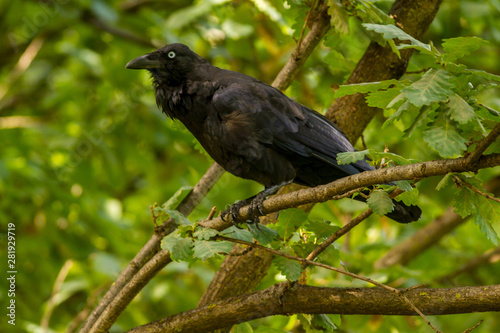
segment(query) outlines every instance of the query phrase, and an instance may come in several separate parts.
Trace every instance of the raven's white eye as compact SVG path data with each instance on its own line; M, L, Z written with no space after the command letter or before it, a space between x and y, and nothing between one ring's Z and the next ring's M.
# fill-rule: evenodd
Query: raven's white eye
M167 55L168 57L172 59L175 58L176 54L174 51L170 51Z

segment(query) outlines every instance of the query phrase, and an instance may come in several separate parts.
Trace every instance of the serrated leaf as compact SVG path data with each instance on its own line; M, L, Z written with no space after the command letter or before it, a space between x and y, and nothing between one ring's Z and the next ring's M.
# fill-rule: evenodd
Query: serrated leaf
M471 69L467 69L466 68L465 73L468 73L478 77L484 78L488 80L493 81L500 82L500 76L498 75L493 74L480 70Z
M475 223L480 227L480 231L495 245L498 246L498 236L493 228L491 223L498 223L500 220L500 203L489 199L479 194L474 192L476 196L476 203L477 211L475 217Z
M180 202L190 193L193 188L192 186L183 186L166 202L163 204L163 208L168 209L175 209L179 202Z
M367 1L362 1L360 2L355 2L356 9L357 13L357 16L361 18L363 22L369 23L388 24L394 24L394 19L392 18L372 3Z
M399 181L395 181L394 183L402 190L408 192L412 191L413 189L411 181L405 180L401 180Z
M385 159L393 161L395 164L400 165L406 165L411 164L411 161L399 155L389 152L377 152L378 158L385 158Z
M194 252L194 256L204 261L209 258L214 256L220 253L229 253L233 247L233 243L228 241L213 241L199 240L194 242L193 250Z
M384 39L389 40L398 39L402 41L410 41L411 45L403 44L396 47L399 49L410 48L414 48L425 54L429 54L434 56L438 56L429 44L426 44L416 39L399 28L392 24L384 25L365 23L361 24L368 30L373 31L382 34Z
M467 140L460 135L451 119L441 119L434 123L433 127L426 131L424 135L424 140L443 157L452 157L456 155L461 155L463 151L467 148L466 146Z
M393 85L401 85L400 81L393 79L384 81L376 82L368 82L356 84L341 85L334 95L335 99L342 97L346 95L351 95L356 93L360 93L365 94L365 93L374 92L382 89L386 89Z
M337 226L335 226L330 224L326 221L319 221L309 220L304 226L304 228L308 231L313 232L319 240L325 239L334 234L337 230L341 229Z
M248 224L249 229L251 233L256 240L263 245L266 245L270 243L275 240L279 239L279 233L275 230L269 228L264 225L260 224L259 223L258 227L254 224Z
M349 34L349 17L347 12L343 6L342 3L337 0L328 0L328 8L327 12L330 17L330 22L332 27L334 27L337 32L344 34Z
M337 327L329 317L325 314L315 314L312 319L312 323L314 326L323 328L326 332L331 332L337 329Z
M453 184L452 178L453 174L449 174L451 173L447 174L440 180L440 181L436 187L436 190L440 191L440 190L449 185Z
M420 79L409 86L402 89L402 93L405 93L407 99L414 105L418 107L425 105L429 105L432 103L446 101L450 95L454 95L454 93L451 89L455 87L455 77L446 71L439 69L429 69Z
M365 157L369 152L369 150L362 150L364 151L345 152L337 154L337 161L339 165L341 165L355 163L358 161L363 160Z
M307 219L308 214L304 211L300 209L295 208L289 209L279 212L278 224L276 225L276 229L279 233L282 238L287 239L294 233L298 227L302 225Z
M483 46L488 44L488 41L482 39L478 37L455 37L457 38L444 39L442 45L444 53L442 58L446 61L450 62L454 62L458 59L470 54L472 52Z
M449 112L451 118L462 124L464 124L476 118L476 115L473 109L463 98L456 94L449 96L449 100L446 106L448 108Z
M406 191L397 196L396 199L398 201L402 201L404 204L409 205L416 205L418 204L419 192L417 188L414 188L410 191Z
M253 242L253 237L251 232L249 231L244 229L240 229L235 226L233 226L229 228L220 233L228 237L241 240L248 242Z
M339 250L337 250L333 245L329 245L323 252L322 251L318 257L318 261L325 264L336 267L340 265L340 255Z
M394 210L394 205L392 200L386 192L382 190L376 190L371 193L369 198L367 199L367 203L372 210L379 215L382 216Z
M215 230L216 229L207 228L197 227L193 235L195 237L200 240L210 240L211 238L216 236L219 235L219 231Z
M287 279L291 281L295 281L299 279L301 275L303 270L302 266L299 261L289 259L278 255L273 259L273 263L276 267ZM294 255L293 251L287 247L280 250L286 254Z
M155 214L162 213L166 215L167 217L171 217L175 222L176 224L184 226L193 226L193 223L186 218L183 214L176 210L161 208L163 207L157 207L153 210Z
M397 87L391 89L375 91L368 94L365 99L368 105L372 107L377 107L383 109L387 108L390 102L394 100L400 93L401 88Z
M477 211L475 204L475 193L468 188L464 187L459 190L457 195L455 196L453 200L454 212L458 214L463 218L465 218L470 215Z
M166 237L162 240L162 247L163 249L167 248L173 261L187 261L193 257L193 249L192 251L193 242L191 238L184 238L175 233L173 233Z

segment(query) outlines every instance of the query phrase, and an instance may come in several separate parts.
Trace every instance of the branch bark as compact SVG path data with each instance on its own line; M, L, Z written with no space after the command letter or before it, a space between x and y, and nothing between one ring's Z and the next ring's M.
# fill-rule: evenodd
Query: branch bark
M340 179L328 184L271 197L263 202L263 212L269 214L281 210L295 207L306 204L324 202L329 200L333 197L359 187L367 187L377 184L384 184L399 180L408 180L426 178L434 176L471 171L476 171L480 169L492 167L500 165L500 154L491 154L482 157L473 165L469 165L465 164L466 158L462 158L443 160L437 160L407 165L393 167L364 172ZM222 230L232 225L231 223L223 221L220 216L210 221L205 221L199 224L205 227ZM239 219L243 221L249 219L249 206L243 206L239 212Z
M285 281L267 289L247 294L243 297L233 297L144 325L128 331L133 333L146 332L199 332L201 326L205 330L213 330L251 320L274 315L288 315L296 313L358 315L362 314L383 315L418 315L403 300L394 293L382 288L326 288L295 284L291 286ZM402 291L406 297L426 315L438 315L494 311L500 311L500 285L487 286L431 289L425 288Z

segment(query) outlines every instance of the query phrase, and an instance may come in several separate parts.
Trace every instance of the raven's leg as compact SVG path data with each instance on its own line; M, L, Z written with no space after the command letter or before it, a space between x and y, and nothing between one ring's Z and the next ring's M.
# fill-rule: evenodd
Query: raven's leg
M266 188L260 192L256 195L244 200L238 202L232 205L227 209L221 213L221 217L224 221L227 216L231 216L231 222L237 226L238 222L238 216L240 208L250 204L249 213L251 220L244 221L247 223L254 223L258 226L259 221L259 217L266 215L263 210L263 201L269 196L277 193L279 189L286 185L290 184L293 181L288 181Z

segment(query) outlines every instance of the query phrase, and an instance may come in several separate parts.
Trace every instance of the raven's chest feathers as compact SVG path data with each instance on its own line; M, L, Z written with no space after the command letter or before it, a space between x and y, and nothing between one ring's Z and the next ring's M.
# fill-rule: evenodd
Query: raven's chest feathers
M185 122L203 122L206 115L201 112L211 100L214 93L218 86L215 82L200 82L198 81L190 82L189 81L184 84L174 87L166 86L154 81L154 84L156 95L155 94L157 104L162 110L165 113L173 119L179 119L189 128Z

